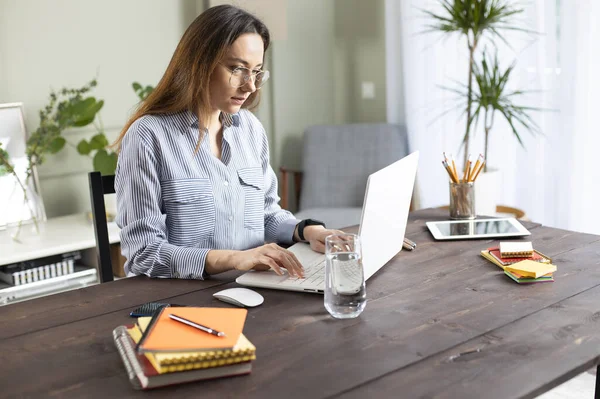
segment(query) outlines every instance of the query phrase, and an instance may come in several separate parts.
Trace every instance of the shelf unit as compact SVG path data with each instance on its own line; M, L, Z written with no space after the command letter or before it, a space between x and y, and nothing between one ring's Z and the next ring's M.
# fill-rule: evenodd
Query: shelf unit
M33 233L31 224L23 226L18 242L12 239L8 230L0 231L0 267L13 264L81 250L82 259L75 266L75 273L56 277L18 286L14 286L0 282L0 306L26 300L79 288L98 283L98 264L95 237L92 222L88 214L75 214L51 219L40 224L40 233ZM119 227L113 222L108 223L109 239L111 244L119 243Z

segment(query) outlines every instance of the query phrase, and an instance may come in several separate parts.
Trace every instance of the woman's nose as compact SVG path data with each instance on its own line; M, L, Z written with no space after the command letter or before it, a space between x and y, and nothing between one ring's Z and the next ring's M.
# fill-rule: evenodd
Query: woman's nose
M244 91L252 93L256 91L255 78L255 76L254 75L250 75L248 78L248 79L244 85L243 84L242 88Z

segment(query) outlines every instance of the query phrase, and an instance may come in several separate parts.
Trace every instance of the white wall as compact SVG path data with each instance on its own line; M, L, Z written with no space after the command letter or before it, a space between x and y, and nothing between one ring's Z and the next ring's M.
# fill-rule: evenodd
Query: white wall
M40 1L36 0L0 0L0 103L23 102L25 106L27 129L32 132L39 124L38 112L47 102L50 88L80 87L96 76L99 84L93 95L106 100L101 115L109 139L115 138L138 100L131 87L133 81L155 85L162 75L184 30L197 14L199 6L196 1L132 0L104 0L100 2L73 0ZM91 159L80 156L73 148L66 148L57 155L48 157L47 162L39 168L42 193L49 217L85 211L90 208L86 173L92 170ZM67 141L76 144L82 138L91 137L90 127L67 132Z
M302 133L307 126L315 124L328 124L334 122L333 48L334 44L333 27L334 3L330 1L314 0L293 1L287 0L287 26L288 30L285 40L274 41L271 54L273 74L272 89L272 111L274 135L271 145L274 149L275 157L272 161L273 167L277 170L280 165L296 168L301 166Z

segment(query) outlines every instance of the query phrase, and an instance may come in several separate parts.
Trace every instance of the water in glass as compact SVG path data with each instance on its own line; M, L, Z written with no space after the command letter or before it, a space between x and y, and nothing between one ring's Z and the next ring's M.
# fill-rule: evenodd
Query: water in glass
M356 242L359 238L355 236L349 241L347 237L343 242L351 242L350 244L344 244L338 245L332 244L333 238L328 244L326 241L326 272L324 305L327 310L333 317L342 319L347 318L354 318L361 314L366 305L366 292L360 245Z

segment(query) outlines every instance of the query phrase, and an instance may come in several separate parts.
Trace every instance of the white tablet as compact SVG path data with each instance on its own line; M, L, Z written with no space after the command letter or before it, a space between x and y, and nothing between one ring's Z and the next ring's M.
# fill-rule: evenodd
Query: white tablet
M525 227L514 218L499 218L497 219L452 220L427 222L426 224L433 236L437 240L471 239L501 237L511 237L526 236L531 234Z

